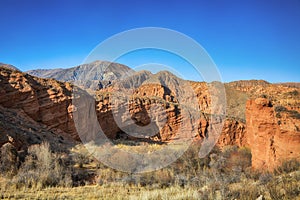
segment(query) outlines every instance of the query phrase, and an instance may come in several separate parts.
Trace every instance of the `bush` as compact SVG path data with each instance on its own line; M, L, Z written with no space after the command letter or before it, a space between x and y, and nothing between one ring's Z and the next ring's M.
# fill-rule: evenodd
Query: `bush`
M275 171L276 174L289 173L295 171L300 170L300 161L299 161L296 159L291 159L289 160L284 160L282 163Z
M285 93L286 95L297 96L299 95L299 92L296 90L295 90Z
M248 148L242 147L243 148L239 148L236 146L225 146L223 150L219 157L218 156L217 162L215 166L216 167L220 170L226 172L230 173L228 172L236 171L245 172L246 168L250 167L251 165L251 161L252 155L251 157L251 152Z
M84 165L90 163L92 158L91 157L89 154L89 152L85 151L81 152L75 152L72 154L72 158L76 165L78 165L79 168L83 168Z
M263 98L267 98L269 97L265 94L262 94L258 97Z
M27 187L35 187L42 188L50 186L71 186L72 184L71 172L67 166L62 165L59 158L56 154L51 153L49 143L42 143L42 144L29 147L27 156L24 163L22 164L16 177L14 177L14 181L18 187L22 186Z
M289 110L289 113L291 117L296 119L300 119L300 113L299 112L295 110L291 110L290 112Z
M264 173L259 176L259 180L260 184L264 185L271 181L273 178L273 174L268 172L266 172Z
M279 113L284 112L285 112L289 114L289 116L296 119L300 119L300 113L298 111L294 110L289 110L283 106L276 106L275 108L276 116L277 118L281 118L281 114Z
M287 111L287 110L288 109L283 106L276 106L275 108L275 112L278 113L282 112Z
M7 143L3 145L0 150L0 174L6 177L10 177L14 176L17 172L18 166L19 164L18 153L16 149L12 144L8 143Z
M299 180L296 179L292 176L281 175L283 176L279 179L275 179L267 184L265 187L265 188L268 192L270 195L271 199L298 199L300 194L300 185Z

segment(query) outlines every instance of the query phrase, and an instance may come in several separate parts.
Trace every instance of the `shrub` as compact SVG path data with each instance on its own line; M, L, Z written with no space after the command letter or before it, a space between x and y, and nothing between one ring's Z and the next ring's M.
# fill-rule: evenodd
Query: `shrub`
M49 186L71 186L72 184L71 172L67 166L62 165L59 158L56 154L51 153L49 143L41 143L43 144L30 146L28 150L28 154L26 158L24 163L22 164L16 177L14 177L14 181L18 187L22 186L27 187L34 187L43 188Z
M299 95L299 92L296 90L295 90L285 93L286 95L297 96Z
M296 119L300 119L300 113L299 112L295 110L291 110L290 112L289 110L289 113L291 117Z
M275 108L275 112L278 113L282 112L287 111L287 110L288 109L283 106L276 106Z
M83 168L84 165L90 163L91 161L91 157L88 153L87 151L82 151L84 152L75 152L72 154L72 158L76 165L78 165L79 168Z
M272 174L268 172L264 172L266 173L262 173L259 177L259 180L260 184L264 185L271 181L273 178L273 174Z
M237 199L250 200L257 199L260 195L261 191L260 190L256 185L247 183L241 183L241 187L237 188L239 189L233 189L226 192L228 192L226 198L223 199Z
M276 106L275 108L276 116L277 118L281 118L281 114L279 113L284 112L285 112L289 114L289 116L296 119L300 119L300 113L298 111L294 110L289 110L283 106Z
M268 192L270 195L271 199L298 199L300 194L300 185L299 180L296 179L292 176L283 175L279 178L281 179L275 179L266 185L265 188Z
M300 161L296 159L291 159L287 160L284 160L282 163L275 171L276 174L289 173L295 171L300 170Z
M3 145L0 150L0 171L1 175L8 177L12 177L13 176L17 173L17 169L19 164L18 153L16 149L12 144L8 143L7 143Z
M269 97L265 94L262 94L258 97L263 98L267 98Z
M247 168L252 165L251 164L251 160L252 156L251 157L251 152L248 148L242 147L244 148L239 148L236 146L228 146L224 147L222 152L218 158L215 167L216 167L220 170L226 172L236 171L245 172L246 168Z

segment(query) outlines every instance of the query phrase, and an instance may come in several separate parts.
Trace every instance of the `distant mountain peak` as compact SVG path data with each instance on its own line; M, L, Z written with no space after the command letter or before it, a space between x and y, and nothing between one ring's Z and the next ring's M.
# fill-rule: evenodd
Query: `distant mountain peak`
M21 73L21 70L20 70L16 67L12 65L3 63L0 63L0 66L3 67L14 70L20 71Z
M71 68L59 69L52 69L42 70L40 69L27 71L28 74L36 76L43 78L52 78L60 81L71 82L80 86L84 88L95 90L105 86L120 78L126 74L133 71L132 69L124 65L107 61L96 60L96 61L89 63L79 65Z

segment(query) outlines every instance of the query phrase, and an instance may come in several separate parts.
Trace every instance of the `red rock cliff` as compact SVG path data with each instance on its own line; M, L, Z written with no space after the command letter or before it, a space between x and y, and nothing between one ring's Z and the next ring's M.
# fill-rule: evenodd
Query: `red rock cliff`
M246 132L245 137L247 141L246 145L250 147L252 154L252 166L256 169L261 169L272 170L282 162L287 159L295 158L299 159L300 153L300 134L299 130L300 120L290 115L291 112L282 112L280 118L276 112L270 101L264 98L259 98L247 101L246 108Z

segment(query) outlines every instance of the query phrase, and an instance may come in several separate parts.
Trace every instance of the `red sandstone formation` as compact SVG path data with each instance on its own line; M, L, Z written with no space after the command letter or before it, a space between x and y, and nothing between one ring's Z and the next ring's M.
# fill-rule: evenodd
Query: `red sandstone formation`
M300 159L300 132L298 127L300 127L300 119L295 119L288 114L283 112L276 114L274 107L269 100L262 98L256 98L258 99L248 101L246 108L246 136L247 144L250 148L252 153L252 166L257 169L261 169L272 170L282 162L287 159L295 158ZM279 115L281 115L279 119Z
M253 167L258 168L272 169L285 159L294 158L299 158L300 148L299 95L300 89L277 84L272 84L262 81L244 81L231 83L226 86L228 117L225 122L220 136L217 145L221 147L228 145L247 146L251 147ZM14 70L0 67L0 146L7 142L9 137L13 137L14 145L19 149L24 149L28 145L40 142L44 140L52 140L54 144L65 145L66 141L79 140L73 120L73 114L77 112L77 108L72 103L72 88L70 84L57 81L53 79L42 79ZM151 121L149 112L164 124L155 135L140 135L150 140L166 142L176 139L188 126L182 128L182 108L194 95L199 108L198 125L191 129L194 138L200 140L209 137L209 129L212 122L209 121L210 109L212 99L206 82L191 82L182 80L167 72L161 72L155 75L145 71L140 73L124 82L122 87L138 86L132 91L131 100L122 105L129 109L127 116L132 120L125 129L132 125L147 126ZM113 107L113 98L114 90L111 86L96 92L95 106L97 119L105 134L111 139L121 138L136 139L131 135L127 135L115 122L114 115L118 110ZM249 100L245 106L248 97L256 97L264 94L272 100L273 105L266 98L259 98L255 100ZM243 117L246 109L246 125ZM181 84L187 84L183 88ZM183 95L185 98L180 99Z

